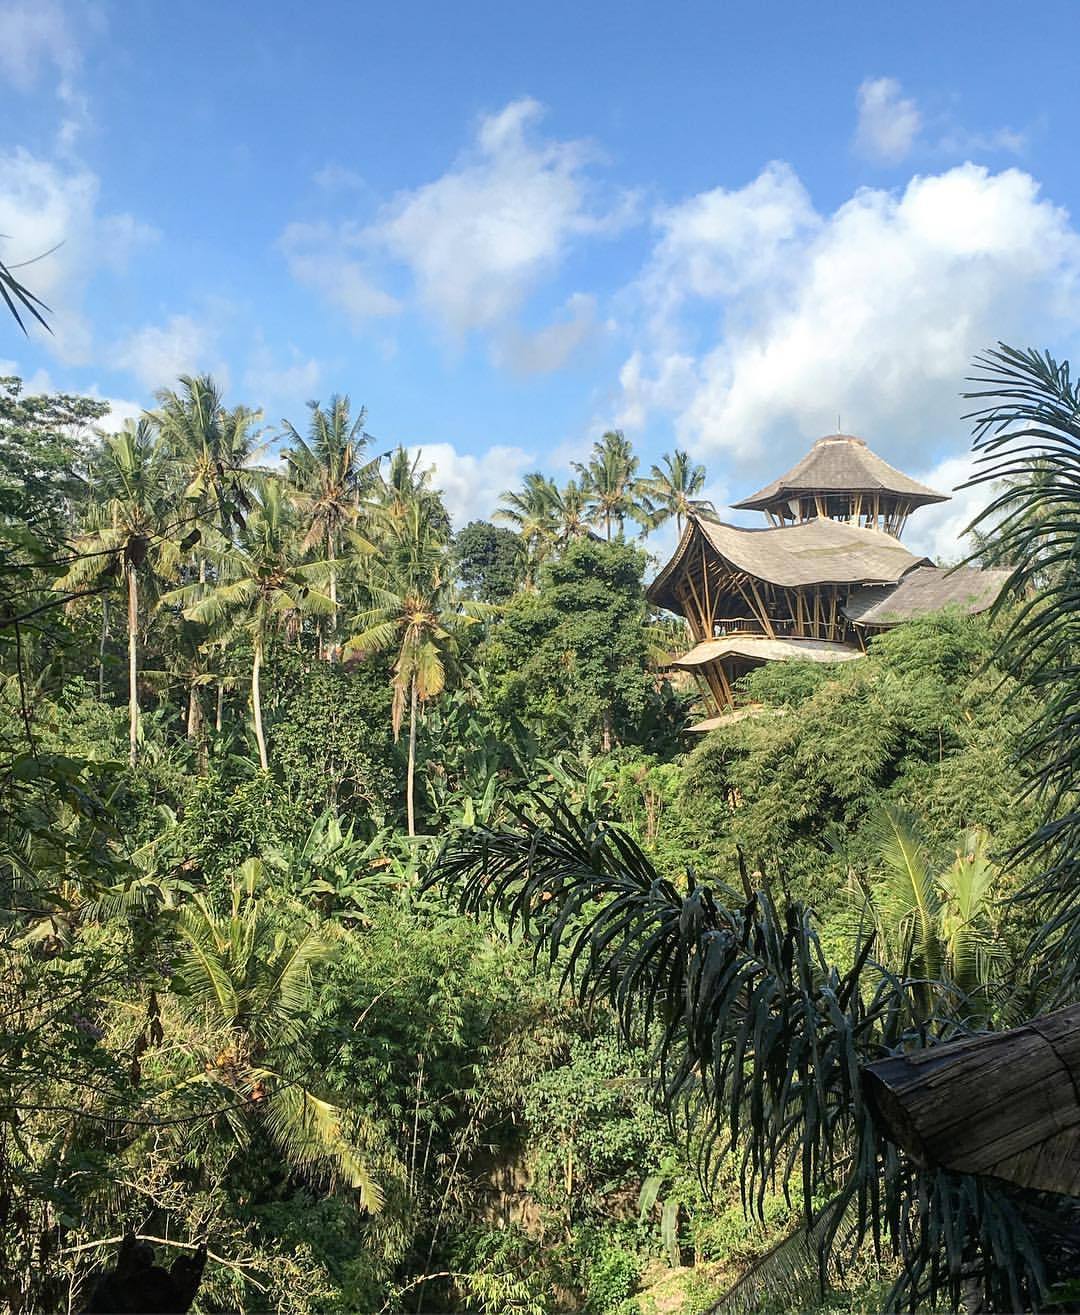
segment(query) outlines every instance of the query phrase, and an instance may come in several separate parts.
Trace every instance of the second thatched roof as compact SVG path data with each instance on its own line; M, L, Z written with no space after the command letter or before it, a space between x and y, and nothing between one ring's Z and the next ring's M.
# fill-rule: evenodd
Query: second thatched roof
M921 566L911 571L893 588L885 590L878 588L860 588L851 594L842 609L848 619L859 625L888 626L952 607L974 614L988 610L1001 594L1011 574L1007 569L947 568Z

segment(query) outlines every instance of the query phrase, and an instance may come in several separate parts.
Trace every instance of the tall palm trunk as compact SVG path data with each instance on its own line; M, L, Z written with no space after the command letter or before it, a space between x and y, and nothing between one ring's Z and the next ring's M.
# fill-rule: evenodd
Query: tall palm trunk
M186 735L189 740L194 740L198 735L201 722L201 711L195 682L192 680L189 691Z
M223 727L223 716L225 685L223 680L219 679L217 683L215 718L215 729L216 733L220 734Z
M410 693L410 716L406 797L408 834L411 838L415 833L414 787L417 725L417 687L415 677L412 678Z
M328 649L328 656L331 663L335 660L335 648L337 616L337 591L335 547L332 531L327 531L327 544L328 562L330 566L329 585L329 594L333 610L330 615L328 627L330 638Z
M104 683L105 655L109 629L109 594L105 592L102 596L102 620L99 644L98 681L98 695L100 701L104 701Z
M253 717L261 767L264 771L268 770L268 759L263 730L261 705L260 672L263 658L262 635L258 633L255 638L252 671L252 682L251 686Z
M138 656L137 652L138 632L138 598L136 568L132 562L126 562L128 609L128 656L129 678L129 761L132 768L136 767L139 723L138 680Z

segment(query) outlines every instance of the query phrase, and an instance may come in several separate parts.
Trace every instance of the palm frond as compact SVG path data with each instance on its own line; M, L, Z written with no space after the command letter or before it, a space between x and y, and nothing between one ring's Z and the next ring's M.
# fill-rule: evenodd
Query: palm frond
M852 1206L857 1223L852 1245L886 1238L899 1253L911 1284L952 1297L953 1272L962 1259L994 1293L1038 1293L1041 1280L1029 1232L993 1189L959 1176L923 1175L882 1135L861 1096L860 1069L868 1058L932 1043L956 1033L908 1027L910 985L869 962L871 941L864 941L844 970L827 962L810 912L795 903L779 911L766 891L740 899L729 886L689 883L685 894L656 872L644 852L620 829L536 800L512 829L479 828L448 841L433 876L457 890L460 909L473 915L496 910L533 941L535 954L561 969L561 980L584 1003L604 996L613 1006L625 1042L641 1044L655 1035L655 1097L697 1151L706 1180L723 1149L740 1156L746 1207L760 1214L769 1184L793 1193L810 1229L819 1221L814 1199L825 1185L832 1185L836 1208L819 1241L823 1265L832 1252L840 1222ZM957 1195L974 1203L954 1230L947 1212L959 1209Z
M1080 622L1080 388L1072 379L1068 362L1057 362L1050 354L1000 345L976 358L975 388L964 395L980 404L972 414L977 472L967 487L989 484L998 490L969 529L984 533L983 555L992 562L1013 563L1009 581L996 606L997 616L1009 616L996 660L1010 673L1019 676L1038 695L1040 710L1023 735L1020 747L1030 791L1039 799L1046 821L1010 855L1013 861L1039 860L1043 873L1025 889L1024 897L1035 901L1046 918L1035 948L1054 946L1055 972L1064 992L1074 985L1080 960L1080 887L1074 877L1080 857L1080 809L1076 803L1080 781L1080 668L1076 661Z

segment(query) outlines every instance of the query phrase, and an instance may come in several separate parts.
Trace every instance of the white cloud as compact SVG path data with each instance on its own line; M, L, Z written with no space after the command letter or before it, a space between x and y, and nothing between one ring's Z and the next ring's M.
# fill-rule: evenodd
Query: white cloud
M0 5L0 75L21 92L28 92L34 88L46 66L51 65L62 75L71 76L80 65L80 54L69 19L60 5L49 0L10 0Z
M420 469L431 469L433 485L442 490L444 501L455 528L459 529L473 519L490 519L504 490L517 486L526 470L535 467L535 458L523 449L514 446L494 445L479 455L459 453L451 443L439 442L413 446L408 449L413 457L420 456Z
M211 362L216 350L216 333L206 320L198 321L187 315L172 315L163 325L145 325L117 344L113 353L113 364L127 370L149 391L174 386L179 375L211 370L223 388L227 385L227 370L221 362Z
M922 125L922 117L915 100L903 97L900 82L890 77L865 79L857 91L857 121L855 139L856 150L867 158L885 163L898 163L912 151Z
M272 403L295 403L299 400L306 401L316 396L323 373L320 363L313 358L304 359L295 347L291 348L289 364L282 364L265 342L260 341L255 347L243 376L243 387L250 396L250 405L265 407Z
M109 403L109 411L94 427L106 433L117 432L127 420L137 420L144 413L144 407L139 402L104 395L96 384L84 389L65 388L57 384L47 370L39 368L30 375L24 375L16 360L0 360L0 376L19 376L22 380L22 393L24 397L51 394L59 392L75 393Z
M509 367L519 374L550 373L561 368L602 330L597 318L597 305L595 296L578 292L569 297L565 305L565 316L536 331L527 332L514 325L507 326L494 345L492 355L496 364Z
M411 269L422 305L453 335L495 326L509 319L540 280L555 270L576 238L616 230L628 220L633 202L626 197L605 213L594 206L587 168L596 154L587 143L540 137L535 130L544 108L526 97L481 120L473 145L462 160L436 180L401 195L385 209L370 236Z
M104 433L115 433L122 429L127 421L136 421L144 414L144 408L140 403L127 399L107 397L101 399L109 403L110 410L97 426ZM91 389L89 396L100 396L96 389Z
M732 191L719 187L697 195L680 204L659 210L654 220L661 233L642 283L645 295L654 307L668 313L687 297L706 298L728 297L776 276L777 268L800 257L800 242L821 225L808 193L788 163L772 162L746 187Z
M976 473L971 453L962 455L945 458L930 469L916 474L916 479L939 492L950 494L950 501L923 508L912 515L905 533L905 543L912 551L923 554L945 565L955 564L973 550L974 544L965 532L978 513L986 507L993 497L992 487L985 484L966 489L958 488Z
M41 338L61 360L81 364L90 358L91 333L81 307L89 281L101 268L122 269L135 249L157 237L156 230L126 214L103 215L98 212L100 185L97 175L85 168L64 166L17 149L0 155L0 233L6 235L1 246L5 261L13 266L32 260L17 272L25 285L50 306L51 336L41 333Z
M974 352L1000 339L1043 342L1080 330L1080 240L1065 211L1042 198L1032 177L1015 169L996 174L968 163L936 176L915 177L901 193L863 189L829 216L809 215L802 190L787 185L789 224L778 214L750 240L741 278L714 272L715 244L710 229L671 263L666 230L655 257L681 287L664 295L677 306L691 293L713 292L710 337L698 351L673 354L671 342L688 316L651 329L624 367L624 406L637 422L646 418L650 404L673 414L678 439L700 453L723 453L746 466L745 478L774 475L805 449L807 440L835 430L838 412L847 431L860 433L894 463L922 467L950 446L966 442L959 395ZM725 196L725 230L753 232L762 192L758 182ZM681 225L681 216L666 212L667 231ZM681 208L692 215L701 211L700 197ZM779 246L781 259L758 259L758 250L773 254Z
M5 0L0 6L0 78L24 94L33 91L49 70L54 70L53 87L61 108L61 119L57 137L58 147L63 152L69 151L90 120L89 101L78 83L83 61L73 14L55 0ZM97 12L87 6L79 15L84 20L96 21Z
M1028 133L1006 127L994 130L973 132L957 127L950 127L945 130L935 149L942 155L969 157L977 155L996 154L1022 155L1028 144Z
M315 224L293 223L283 233L280 243L293 277L318 291L332 304L343 310L357 328L371 319L396 314L402 307L397 299L377 286L369 267L371 258L356 254L358 239L355 228L350 225L339 229L324 223Z

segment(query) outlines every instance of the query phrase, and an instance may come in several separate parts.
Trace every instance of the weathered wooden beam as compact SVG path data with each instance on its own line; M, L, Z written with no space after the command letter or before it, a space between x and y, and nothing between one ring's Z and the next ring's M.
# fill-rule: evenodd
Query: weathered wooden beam
M884 1131L920 1164L995 1177L1019 1186L1071 1195L1080 1195L1080 1006L1073 1006L1016 1028L882 1060L865 1067L862 1080L865 1097Z

